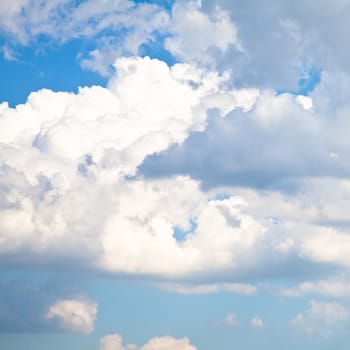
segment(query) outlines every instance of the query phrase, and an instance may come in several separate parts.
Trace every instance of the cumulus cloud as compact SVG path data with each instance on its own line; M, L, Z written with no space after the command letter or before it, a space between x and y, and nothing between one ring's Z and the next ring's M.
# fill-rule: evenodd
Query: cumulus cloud
M265 325L263 319L260 317L256 315L250 320L250 324L253 328L260 329L264 328Z
M163 337L156 337L149 340L140 350L191 350L195 350L198 349L194 346L190 344L190 340L187 337L178 339L169 336L165 336Z
M147 155L164 150L174 143L182 143L192 130L202 130L205 126L207 109L216 107L223 117L229 110L245 106L247 114L261 130L269 132L280 125L280 130L290 126L282 112L286 106L293 106L306 130L316 134L320 120L316 120L313 113L306 110L290 95L257 97L254 91L217 93L225 76L201 71L186 64L176 65L170 69L158 60L131 58L117 61L118 75L110 81L109 88L94 87L81 89L78 94L54 93L46 89L31 95L26 103L13 109L1 104L1 188L1 260L15 265L40 263L65 264L74 261L75 265L101 269L109 272L156 275L171 278L197 275L202 277L206 275L228 283L227 276L238 282L245 276L262 276L277 277L310 273L311 264L326 263L347 267L349 254L338 254L348 248L346 229L340 230L334 223L345 224L348 219L348 181L316 178L302 182L302 191L291 196L277 191L261 191L238 188L228 188L228 198L216 198L215 189L207 194L200 187L200 183L186 176L152 179L134 175ZM237 284L216 286L211 284L197 287L179 286L174 289L182 292L228 290L248 294L256 290ZM177 240L174 231L178 226L185 231L191 227L191 221L196 224L181 242ZM240 124L229 121L232 126L220 129L230 135ZM321 243L330 241L331 237L336 238L329 244L330 250L325 250ZM271 106L277 110L275 115L270 110ZM297 269L301 264L310 268ZM273 157L268 151L266 157Z
M155 181L132 177L147 155L166 149L170 144L183 142L190 131L204 129L207 109L216 107L224 115L230 109L247 103L246 96L229 92L218 95L219 86L226 77L199 70L186 64L177 64L170 69L162 62L145 58L124 58L116 62L118 74L110 81L108 89L99 87L83 88L76 94L44 90L31 94L26 104L10 109L5 102L1 106L1 147L0 158L2 163L1 244L2 259L16 264L42 262L75 261L77 267L81 264L114 272L143 273L173 276L237 266L239 252L252 246L257 238L264 236L264 227L244 212L245 204L238 197L222 201L212 201L201 191L197 182L185 176ZM198 227L184 242L178 242L173 235L175 227L186 228L193 217ZM218 232L214 244L212 237Z
M144 346L138 347L133 344L129 344L123 347L122 341L122 337L118 334L111 334L103 337L100 341L100 350L131 350L135 349L144 350L196 350L197 348L190 344L190 340L186 337L178 339L170 336L156 337L150 339Z
M326 92L319 94L316 90L313 101L313 110L300 104L300 100L288 93L277 95L271 91L261 91L250 110L245 113L237 109L225 118L220 118L214 114L210 117L206 130L202 133L193 133L182 146L174 146L164 154L155 155L146 160L141 169L143 173L152 176L164 176L176 173L185 173L203 181L205 187L232 186L241 186L289 189L302 178L327 176L332 177L347 177L350 173L348 158L349 151L348 145L343 143L336 135L342 135L344 129L348 129L347 113L348 104L334 108L332 113L337 116L335 122L328 114L328 107L323 105Z
M308 309L303 313L298 314L295 318L291 320L290 324L297 329L301 330L311 335L316 334L320 334L325 337L327 337L331 335L334 327L339 323L343 322L349 319L349 311L342 304L336 303L321 302L315 301L311 301Z
M108 88L97 87L81 88L77 94L44 90L31 94L25 104L10 109L6 103L0 105L1 210L0 215L1 239L0 243L1 261L16 265L43 263L66 264L74 261L77 268L81 266L117 273L145 274L173 278L195 276L202 280L195 286L181 282L166 288L185 293L197 293L225 291L253 294L256 290L241 282L242 278L300 276L324 264L345 268L349 267L348 202L349 146L345 141L349 130L347 97L337 93L332 73L323 72L321 84L309 97L289 93L277 94L274 90L249 88L232 89L229 74L205 70L188 63L177 64L169 68L164 62L148 58L131 57L118 59L115 64L116 73L109 81ZM166 41L168 48L184 60L197 61L188 53L193 37L184 38L183 34L191 31L187 20L180 26L183 13L196 20L194 31L212 32L192 53L204 57L214 46L222 53L239 44L232 14L216 8L209 13L210 5L193 1L174 5L170 19L174 22L174 33ZM137 5L127 1L116 4L106 1L100 9L91 0L81 3L72 13L73 19L69 31L79 27L77 35L92 35L111 26L116 12L131 15L132 11L160 11L157 6ZM16 2L7 10L16 14L26 12L29 2ZM69 8L70 2L56 2L39 9L54 13L56 7ZM229 196L223 199L215 197L217 189L224 186ZM187 233L182 241L176 238L175 231L179 228ZM350 83L345 76L339 83L345 92ZM85 22L92 22L91 33L85 31ZM169 18L159 13L159 26ZM291 21L283 21L284 28L294 28ZM243 44L245 53L250 47ZM101 20L94 21L96 13Z
M179 1L175 3L172 9L171 26L171 36L165 40L165 48L169 50L172 54L186 62L194 61L198 63L214 63L209 50L214 49L224 52L231 46L239 47L236 27L231 21L227 13L221 10L216 9L209 14L202 11L202 0L187 1Z
M69 299L67 300L59 300L52 304L49 308L46 315L47 319L57 321L60 326L64 330L72 332L76 332L84 334L90 334L94 329L94 322L96 318L97 314L97 304L93 302L86 300L81 300Z
M82 87L76 94L43 90L32 93L24 104L11 108L5 103L0 104L0 263L6 267L43 266L113 273L145 276L162 289L181 294L235 293L254 296L260 289L251 283L276 278L304 281L292 288L266 289L283 296L303 296L311 293L343 298L350 294L346 274L350 264L350 189L349 104L348 93L350 85L346 29L348 21L343 0L332 6L322 0L317 11L311 1L296 1L292 7L285 1L274 4L270 1L246 1L239 6L231 1L176 1L169 11L157 5L130 1L70 1L0 0L0 30L5 36L2 52L6 60L18 60L15 45L27 45L43 37L61 44L73 39L84 39L91 51L80 53L78 58L83 66L110 78L107 87ZM11 301L9 287L0 292L0 328L4 330L63 330L87 334L93 331L98 305L86 299L34 290L30 311ZM294 328L328 336L336 325L349 319L349 310L341 304L311 301L309 308L290 322ZM188 338L164 337L151 338L140 350L196 350ZM114 57L140 53L155 41L181 62L170 67L162 61L145 57ZM111 334L101 339L100 350L137 350L134 344L123 345L121 335ZM256 314L249 323L256 329L265 328L265 321ZM238 318L232 312L226 316L226 323L235 327ZM28 288L16 288L22 301ZM337 272L345 279L329 278ZM332 19L322 26L325 14ZM177 230L184 233L180 240L176 234Z
M115 333L116 334L110 334L105 336L100 339L100 345L99 349L102 350L132 350L137 349L136 345L132 344L127 344L124 348L122 338L119 334Z

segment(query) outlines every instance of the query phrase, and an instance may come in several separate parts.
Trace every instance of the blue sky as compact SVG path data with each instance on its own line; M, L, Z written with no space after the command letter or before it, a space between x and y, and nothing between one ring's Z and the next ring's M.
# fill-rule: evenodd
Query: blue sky
M350 318L350 185L349 100L350 73L349 66L347 1L288 1L175 0L171 1L93 0L71 1L0 0L0 344L3 349L146 350L281 349L348 350Z

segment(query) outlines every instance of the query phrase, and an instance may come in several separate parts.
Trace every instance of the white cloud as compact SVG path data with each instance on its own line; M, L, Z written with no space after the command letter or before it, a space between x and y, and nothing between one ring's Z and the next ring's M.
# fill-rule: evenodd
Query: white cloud
M333 263L345 266L346 267L350 267L350 238L348 232L344 232L331 228L324 228L320 227L317 231L313 230L310 236L306 238L302 244L301 249L304 255L309 256L313 260L318 262Z
M253 86L257 87L268 86L275 89L290 90L298 90L298 79L304 77L304 67L309 64L318 66L328 71L349 72L348 62L350 53L346 45L346 35L349 24L348 4L346 0L341 0L334 4L326 0L316 3L311 0L302 1L298 0L291 3L287 1L274 2L248 0L243 3L238 3L227 0L203 0L203 11L207 14L212 14L217 6L229 13L229 20L235 23L241 44L244 48L244 52L240 54L236 51L227 53L224 60L220 61L222 65L233 67L237 82L246 86ZM274 56L277 49L279 54Z
M165 290L181 294L204 294L217 293L221 291L225 291L245 295L254 295L258 293L258 288L254 286L249 284L237 283L232 283L210 284L195 284L173 283L163 283L158 285L159 287Z
M94 329L94 322L96 318L97 314L97 304L93 302L86 300L66 299L68 300L59 300L57 301L49 307L46 317L50 320L56 320L61 327L65 330L72 332L76 332L84 334L90 334Z
M77 94L44 90L31 94L26 103L13 109L5 103L0 105L0 148L1 174L0 251L3 257L13 254L15 264L33 263L37 255L54 264L71 261L113 272L156 275L168 277L223 273L220 278L227 280L226 273L233 273L235 280L251 273L276 276L293 266L288 262L334 264L347 268L349 264L349 181L338 178L349 173L349 144L345 142L349 131L347 97L337 93L339 83L343 92L348 90L349 82L346 77L334 84L332 73L324 72L321 84L311 97L277 94L272 90L241 89L229 90L226 85L229 76L198 69L189 64L177 64L170 68L162 61L132 57L116 60L116 75L110 79L108 87L81 88ZM175 45L179 39L178 55L189 61L203 55L214 45L222 52L238 44L235 26L227 13L217 9L207 14L208 4L193 1L187 4L179 2L173 8L174 33L167 45ZM154 30L170 20L159 7L122 2L104 1L101 8L91 1L85 1L72 14L74 20L63 37L67 39L71 34L90 36L111 27L117 30L137 12L134 25L142 30L145 21L138 23L143 14L154 13ZM223 201L210 199L214 197L201 189L200 182L183 175L151 180L138 175L132 179L145 158L155 153L166 151L167 169L179 163L179 158L171 158L170 146L184 142L192 131L188 148L180 149L180 154L185 155L184 172L214 188L223 185L275 188L271 192L230 187L231 198ZM256 293L255 287L237 283L229 285L217 280L209 283L171 285L174 291L185 293L205 293L225 290L247 294ZM15 15L22 11L45 11L55 18L56 8L66 9L69 3L56 1L30 10L27 2L14 2L7 10ZM175 227L188 228L191 219L197 226L181 243L173 237ZM298 37L299 27L292 21L281 21L280 25ZM181 36L185 33L195 33L204 30L193 51L189 49L195 39ZM206 119L206 113L218 108L220 117ZM137 38L128 43L132 52L142 40ZM282 194L278 189L288 192L294 185L304 191ZM186 16L196 20L192 31ZM112 27L117 12L121 22ZM86 22L92 22L91 32L87 31ZM334 118L327 116L331 108Z
M10 5L7 0L0 0L0 26L5 33L7 32L13 39L23 44L27 44L31 37L41 34L47 34L52 35L57 32L58 24L61 20L64 22L64 18L60 19L60 11L67 13L70 9L70 0L63 0L43 1L39 2L30 0L18 0L12 1Z
M215 55L210 50L225 52L231 47L240 48L238 41L236 28L226 12L217 8L210 14L205 13L202 9L201 1L179 1L174 4L170 14L163 8L154 4L144 3L135 3L129 0L116 1L100 1L86 0L77 5L71 0L41 1L39 6L37 2L30 0L16 0L13 5L0 7L0 25L5 33L12 39L7 41L12 45L18 44L27 45L43 34L55 41L64 42L78 38L91 42L92 48L90 52L79 52L78 57L82 67L95 71L105 76L111 76L111 67L115 59L126 54L138 55L143 44L151 44L161 35L166 35L165 48L174 55L187 62L215 63Z
M104 336L100 340L100 345L99 349L102 350L126 350L126 349L122 344L122 337L118 334L112 334Z
M88 19L79 20L75 17L82 29L81 35L92 36L109 29L109 33L99 38L97 46L86 55L83 52L79 57L82 67L95 71L105 76L110 76L110 70L116 58L125 55L139 55L142 44L150 44L157 40L158 33L166 33L168 29L170 19L167 11L155 5L143 3L137 5L129 0L127 9L122 8L115 12L110 13L107 8L102 14L103 20L99 19L98 11L96 11L96 2L90 1L83 5L93 5L89 12L91 18L96 20L96 25L92 30L92 34L84 30L91 30L91 26L88 24Z
M332 72L348 72L349 50L347 50L347 32L349 20L346 9L347 4L345 0L339 1L334 5L324 0L317 5L317 12L313 1L296 1L293 6L286 2L272 4L266 1L255 2L250 0L238 5L227 0L203 1L198 0L184 1L176 1L170 12L162 6L146 3L135 3L129 0L115 1L99 1L87 0L77 3L71 0L52 0L48 1L16 0L9 5L7 0L1 0L0 5L0 25L3 32L11 35L8 41L12 46L16 42L27 44L43 34L55 41L65 41L77 38L92 39L89 43L92 48L88 54L81 52L80 59L83 66L106 75L115 58L125 53L138 54L142 45L151 43L161 36L166 36L165 45L170 52L186 61L209 61L227 69L232 69L237 83L245 86L264 87L268 86L275 89L296 90L299 78L304 78L305 66L315 65ZM273 55L277 47L280 55Z
M236 327L238 323L237 317L234 313L230 313L226 315L225 322L228 326L232 327Z
M202 7L202 0L192 0L188 2L182 1L176 2L172 9L171 36L165 42L165 47L174 55L187 62L193 61L205 63L213 63L209 60L214 59L210 55L209 50L215 48L224 52L231 46L239 46L236 27L231 21L227 13L218 9L209 14L204 13L201 9ZM207 59L210 62L205 62Z
M128 344L124 346L122 338L119 334L115 333L116 334L110 334L105 336L100 339L100 345L99 350L136 350L139 348L134 344Z
M164 155L156 155L147 160L142 169L146 174L156 172L166 175L173 173L187 173L193 177L201 179L206 187L233 186L242 186L287 189L304 177L333 176L350 173L348 162L349 146L336 137L349 127L344 110L337 118L337 123L333 123L317 108L323 99L324 94L314 99L313 109L305 109L292 94L288 93L277 95L272 90L261 90L247 112L236 110L229 114L227 118L219 118L214 116L210 119L206 130L200 134L192 134L181 147L174 147ZM336 158L330 156L330 154L337 154ZM212 172L206 171L209 166Z
M177 339L169 336L165 336L163 337L156 337L149 340L148 343L143 346L140 350L195 350L198 349L194 346L190 344L190 340L186 337L185 338Z
M317 294L330 296L335 297L344 297L350 295L350 283L345 279L337 279L333 278L333 279L314 281L310 281L304 282L294 287L288 288L283 287L278 289L277 292L278 295L290 297L301 297L310 294Z
M264 328L265 326L264 322L262 318L256 315L250 320L250 324L253 328L260 329Z
M141 347L137 347L137 346L133 344L129 344L124 347L122 343L122 337L117 334L111 334L103 337L100 341L100 350L137 350L135 349L144 350L194 350L198 349L195 346L191 345L189 339L186 337L178 339L170 336L156 337L150 339L146 344Z
M10 253L16 255L15 264L34 262L37 254L52 264L65 264L70 261L114 272L175 276L236 267L240 262L240 256L264 236L265 229L261 224L245 213L246 204L237 197L221 201L208 200L207 195L199 189L199 183L184 176L161 180L129 179L147 155L166 149L173 143L182 143L190 131L204 128L207 108L223 108L223 115L228 111L228 100L232 99L231 109L240 106L240 95L245 107L247 102L246 94L241 95L227 92L227 99L216 98L220 83L226 78L181 64L169 68L162 62L145 58L124 58L116 62L118 75L110 81L108 89L99 87L81 88L78 94L60 93L44 90L31 94L26 104L11 108L5 103L1 105L0 129L2 173L1 232L0 251L5 255ZM186 228L192 218L198 226L184 242L177 242L173 235L175 226Z
M297 96L296 97L296 101L300 103L306 111L307 110L311 110L313 105L312 98L311 98L307 96L299 95Z
M304 331L310 335L320 333L322 336L327 337L331 335L333 328L337 323L345 321L349 319L349 311L342 305L338 303L334 303L311 301L308 309L303 313L298 314L295 318L291 320L290 324L297 329Z
M167 21L167 16L166 12L156 5L146 4L136 4L132 1L126 0L116 1L100 1L98 2L89 0L76 4L71 0L54 0L37 2L30 0L14 0L10 7L5 0L0 1L0 24L4 31L16 38L21 43L26 44L41 34L63 41L79 37L92 37L107 29L113 29L117 32L122 29L134 29L134 37L139 36L139 41L137 46L142 42L148 40L151 33L156 29L160 29ZM147 16L149 25L148 30L145 25ZM127 37L130 42L129 47L131 50L131 37Z
M93 49L89 52L79 52L78 57L83 67L96 71L105 76L109 76L112 65L116 58L126 54L137 55L142 44L154 41L157 33L162 33L168 25L169 17L167 11L156 5L144 3L137 4L130 0L112 1L94 1L88 0L77 3L71 0L52 0L48 1L18 0L12 2L9 6L7 1L1 0L0 5L0 27L7 38L8 44L4 53L4 57L10 57L11 47L18 44L27 46L42 35L46 36L57 44L78 38L90 42Z
M151 199L135 207L135 217L130 212L130 206L125 202L125 214L122 209L113 216L106 226L102 241L105 252L104 261L104 268L117 272L126 271L132 273L149 273L173 276L181 276L202 271L206 272L224 269L229 269L238 266L241 262L239 257L247 250L253 247L258 240L264 236L264 228L252 218L242 213L242 203L236 198L232 198L224 202L219 201L201 202L197 201L198 216L196 220L198 225L194 232L183 242L177 242L172 236L172 223L175 218L159 209L152 214L145 217L143 213L145 209L153 211ZM186 190L186 194L200 199L200 194L193 191ZM128 232L128 235L115 235L116 226L123 232ZM177 204L182 211L186 211L185 207L180 205L182 200L178 197ZM166 204L169 199L175 197L168 192ZM128 197L135 203L129 193ZM158 207L161 203L154 202ZM189 202L196 207L193 201ZM121 251L125 254L116 254ZM147 203L147 208L142 207ZM158 261L164 261L160 265Z

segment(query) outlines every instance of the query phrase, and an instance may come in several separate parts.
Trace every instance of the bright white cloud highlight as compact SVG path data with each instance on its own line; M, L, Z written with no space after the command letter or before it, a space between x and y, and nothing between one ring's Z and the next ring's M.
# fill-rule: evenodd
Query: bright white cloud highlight
M91 333L94 329L94 322L96 318L97 314L97 304L93 302L85 300L68 299L66 300L59 300L57 301L49 307L46 317L50 320L57 321L60 326L65 330L78 333L87 334Z

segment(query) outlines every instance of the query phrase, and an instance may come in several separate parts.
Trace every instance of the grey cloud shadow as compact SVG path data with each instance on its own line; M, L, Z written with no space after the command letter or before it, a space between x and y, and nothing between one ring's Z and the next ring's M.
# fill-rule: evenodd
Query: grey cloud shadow
M175 175L188 175L195 179L200 180L203 188L208 189L223 186L249 187L259 189L276 189L287 193L297 191L300 178L329 176L344 177L349 175L349 168L341 165L335 166L327 156L321 135L319 140L316 135L305 135L302 130L290 128L286 125L273 131L264 129L252 121L249 115L238 110L223 118L219 117L215 111L211 111L205 131L192 133L182 145L174 145L164 152L148 156L138 169L138 174L147 178L158 178Z

